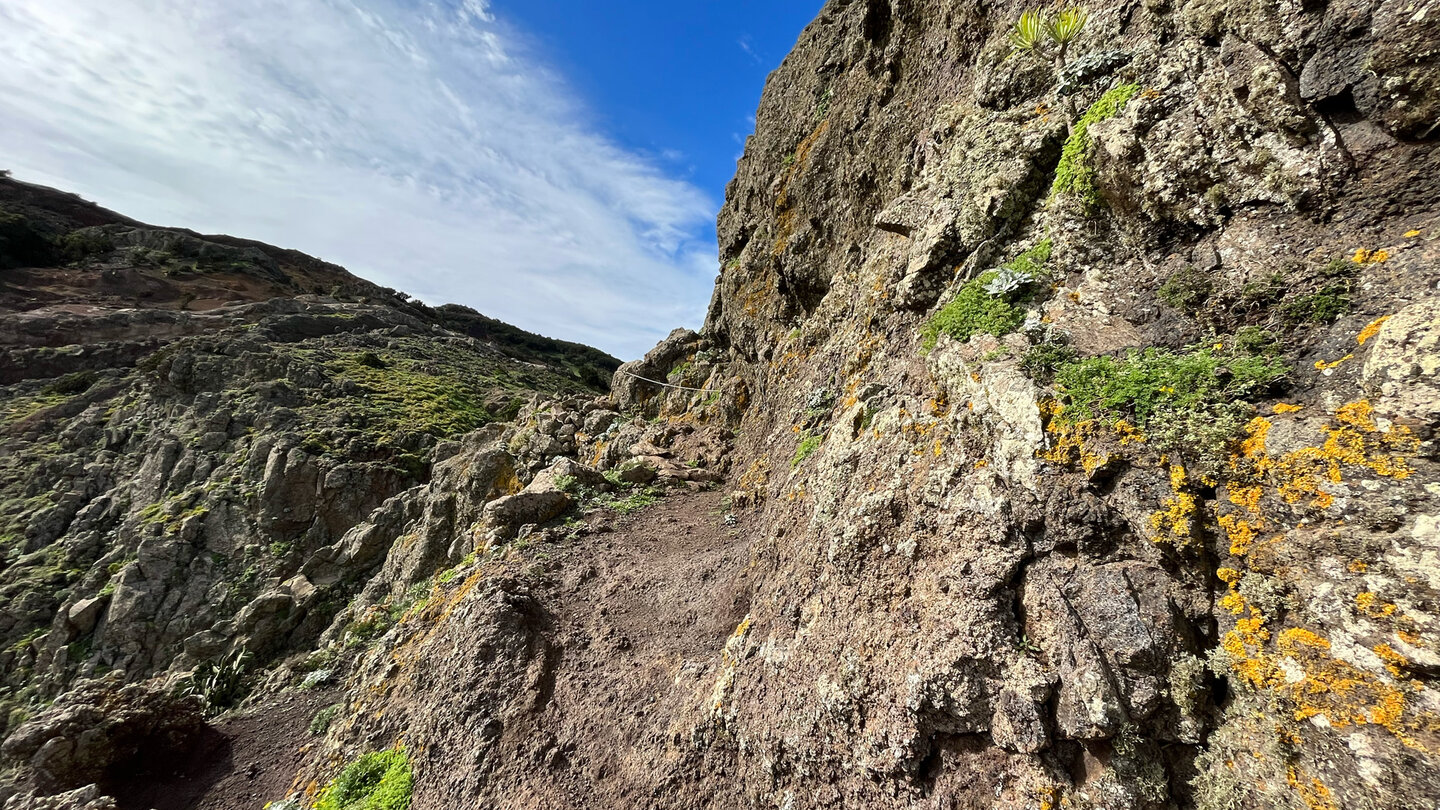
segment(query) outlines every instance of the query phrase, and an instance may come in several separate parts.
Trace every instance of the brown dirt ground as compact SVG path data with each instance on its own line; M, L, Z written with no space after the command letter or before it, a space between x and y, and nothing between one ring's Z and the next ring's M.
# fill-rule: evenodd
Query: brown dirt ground
M216 738L199 749L165 778L137 778L125 789L116 789L120 810L258 810L267 802L284 796L310 742L308 727L315 712L338 699L336 690L306 691L294 689L265 697L257 706L215 722Z
M656 505L626 517L597 512L588 521L602 529L573 541L543 547L546 572L535 593L555 618L551 636L561 651L549 700L532 718L533 728L555 742L546 768L520 762L498 768L507 798L494 807L580 807L591 805L598 789L612 797L644 791L635 776L645 769L645 752L672 734L669 722L680 672L698 670L713 659L748 610L748 541L744 526L726 526L721 491L671 493ZM339 697L291 691L273 696L257 708L219 725L229 744L223 758L190 782L202 788L180 794L172 782L173 798L153 805L158 810L255 810L284 797L304 759L312 713ZM427 808L424 772L417 779L416 808Z

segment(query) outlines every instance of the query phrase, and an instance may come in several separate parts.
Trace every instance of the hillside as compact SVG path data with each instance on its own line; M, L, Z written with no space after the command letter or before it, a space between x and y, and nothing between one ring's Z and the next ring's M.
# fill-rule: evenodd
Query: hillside
M18 470L79 505L59 556L42 509L23 520L36 565L63 596L12 603L40 631L0 663L16 683L62 699L17 718L2 751L15 768L15 806L121 808L688 808L1243 808L1408 810L1440 799L1440 143L1440 5L1372 0L1351 3L1097 2L1064 56L1011 53L1020 3L831 0L769 81L718 223L722 270L703 330L677 330L597 397L554 397L437 446L365 442L346 423L239 446L262 402L304 425L334 413L307 396L381 385L456 338L403 333L404 356L356 369L326 345L295 358L291 336L336 313L271 313L228 343L144 363L152 394L198 404L164 433L142 431L173 399L106 405L107 376L63 400L79 421L24 428L35 445L85 441L97 455ZM137 778L140 758L180 747L197 754ZM238 358L257 370L242 393L215 390ZM419 456L429 477L402 480L388 452ZM195 510L225 486L242 487L235 501ZM409 405L428 414L443 397L421 390ZM473 336L487 322L441 313ZM356 462L320 469L341 445Z
M601 394L619 361L588 347L540 338L462 307L432 309L308 256L255 243L139 224L67 194L0 178L0 254L0 555L0 715L10 730L34 707L64 691L77 678L116 672L137 681L182 662L201 664L243 635L251 666L259 666L316 636L364 579L365 565L356 566L314 606L275 617L275 598L315 550L327 546L389 498L425 483L456 437L514 416L533 399Z

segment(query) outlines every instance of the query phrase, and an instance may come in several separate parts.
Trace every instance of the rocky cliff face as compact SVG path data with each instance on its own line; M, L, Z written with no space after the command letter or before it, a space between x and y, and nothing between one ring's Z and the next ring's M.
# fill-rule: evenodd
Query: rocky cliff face
M1440 416L1440 29L1436 3L1088 3L1089 21L1064 65L1010 53L1006 36L1021 6L910 0L833 0L770 81L719 223L722 271L703 332L677 332L617 378L611 398L548 402L444 447L428 483L378 503L284 502L265 514L312 516L260 602L192 644L285 636L290 651L257 692L261 713L310 680L339 682L321 736L279 780L306 807L349 760L380 749L404 752L416 807L601 807L1408 808L1433 804L1440 779L1440 568L1440 476L1435 445ZM288 623L310 591L367 572L328 628ZM154 511L149 535L176 533L202 548L217 517L194 518L189 501ZM88 606L67 605L35 648L53 651L87 622ZM204 599L135 606L162 633ZM296 450L268 445L260 481L286 480ZM22 726L16 740L63 737L63 711ZM176 390L206 376L201 362L156 367ZM174 431L177 458L212 430ZM189 648L175 672L228 647ZM168 576L141 551L133 576ZM616 519L645 505L669 483L665 505ZM725 497L685 494L723 479ZM346 378L321 362L315 385ZM245 412L239 399L205 413ZM136 468L130 487L161 475Z

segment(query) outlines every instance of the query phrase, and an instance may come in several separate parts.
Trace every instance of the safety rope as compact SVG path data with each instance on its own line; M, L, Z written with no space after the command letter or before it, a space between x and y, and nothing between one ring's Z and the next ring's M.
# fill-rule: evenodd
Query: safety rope
M692 391L704 393L711 393L713 389L680 386L647 378L625 371L617 369L615 373L622 374L638 380L665 387L679 390Z

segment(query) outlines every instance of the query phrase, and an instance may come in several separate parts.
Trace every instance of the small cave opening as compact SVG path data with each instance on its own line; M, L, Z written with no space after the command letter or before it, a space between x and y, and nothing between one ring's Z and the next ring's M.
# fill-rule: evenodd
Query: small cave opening
M1332 125L1339 126L1356 123L1365 118L1358 108L1355 98L1349 87L1339 93L1322 99L1317 99L1313 104L1315 111L1328 120Z

